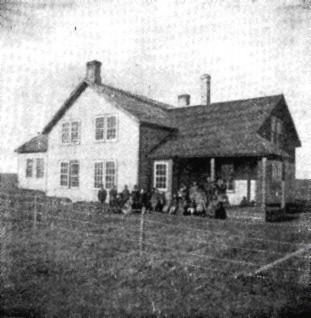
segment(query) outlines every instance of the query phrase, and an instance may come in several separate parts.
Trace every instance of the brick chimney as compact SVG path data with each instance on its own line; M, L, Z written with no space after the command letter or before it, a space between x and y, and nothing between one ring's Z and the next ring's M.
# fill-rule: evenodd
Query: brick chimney
M86 67L86 80L91 83L96 84L101 84L101 73L100 75L101 69L101 65L102 63L96 60L91 61L87 62Z
M209 105L210 103L210 90L211 76L208 74L204 74L200 77L201 85L201 104L204 105Z
M189 106L190 104L190 95L188 94L181 94L183 95L178 95L178 106L180 107Z

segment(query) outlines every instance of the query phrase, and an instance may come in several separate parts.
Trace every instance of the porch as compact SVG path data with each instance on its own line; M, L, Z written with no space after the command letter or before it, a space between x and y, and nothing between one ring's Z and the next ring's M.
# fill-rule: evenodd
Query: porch
M226 182L228 199L230 206L240 206L242 201L246 204L261 207L265 207L266 203L278 203L283 207L285 204L285 180L283 171L284 167L283 161L279 158L269 158L269 160L265 157L246 156L244 157L217 157L175 158L167 160L158 160L154 161L153 170L153 186L157 188L161 191L165 192L167 199L171 199L173 194L176 194L182 183L188 187L194 182L203 186L208 176L214 181L221 177Z

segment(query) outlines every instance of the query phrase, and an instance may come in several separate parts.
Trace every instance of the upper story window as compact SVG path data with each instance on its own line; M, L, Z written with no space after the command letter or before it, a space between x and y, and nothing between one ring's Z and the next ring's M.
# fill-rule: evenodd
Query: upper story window
M111 141L116 140L117 136L117 117L114 115L107 115L105 116L101 116L96 118L95 121L95 140L98 141L103 141L107 140Z
M107 140L112 140L116 138L116 117L114 116L110 116L108 117L107 118Z
M282 141L282 134L283 126L282 121L278 118L273 116L272 118L271 116L271 142L277 145L280 145Z
M79 121L72 121L70 122L66 122L62 123L61 130L62 128L61 135L61 140L62 144L76 144L80 142L80 138L81 130L80 128L81 126Z
M276 181L281 181L283 177L283 165L281 161L273 161L272 164L272 179Z

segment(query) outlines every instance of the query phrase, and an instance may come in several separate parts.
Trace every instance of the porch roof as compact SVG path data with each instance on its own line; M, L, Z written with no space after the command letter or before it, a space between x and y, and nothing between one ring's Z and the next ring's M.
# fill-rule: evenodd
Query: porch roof
M46 152L48 148L48 136L43 134L39 134L39 135L33 138L27 142L23 144L15 150L18 153L35 153Z
M284 157L288 157L287 153L281 150L265 138L258 133L259 129L276 105L284 98L283 95L276 95L244 100L233 101L221 103L214 103L208 106L202 105L171 109L169 110L173 125L178 128L177 132L172 134L170 138L161 144L152 151L149 156L154 159L180 157L223 157L246 156L260 156L275 155Z

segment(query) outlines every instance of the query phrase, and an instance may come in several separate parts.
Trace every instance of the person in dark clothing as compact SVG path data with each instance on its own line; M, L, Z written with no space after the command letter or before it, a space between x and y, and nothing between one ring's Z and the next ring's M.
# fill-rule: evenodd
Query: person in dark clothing
M173 215L175 215L177 213L178 207L178 198L176 194L174 194L168 210L168 214Z
M127 185L125 185L124 188L121 193L121 198L124 205L129 199L130 197L130 192Z
M140 193L137 185L135 185L131 194L132 202L132 209L135 210L140 210L142 206L141 203L140 197Z
M204 184L204 189L206 196L208 204L212 199L215 191L215 186L210 177L208 177L207 176L206 181Z
M215 212L215 218L222 219L226 219L226 211L224 205L224 204L227 200L226 193L227 188L225 182L224 183L223 179L219 178L217 181L216 185L217 201L218 201Z
M187 187L183 184L181 184L181 186L177 194L178 205L177 214L183 215L187 214L188 203L189 199L189 195Z
M227 217L225 208L223 202L218 202L217 206L216 207L215 214L215 218L218 219L226 219Z
M216 187L216 191L218 196L222 196L226 195L226 192L227 188L225 183L222 178L220 178L217 180Z
M154 189L151 198L150 202L151 202L152 211L158 212L162 212L163 207L165 203L164 194L162 195L159 191L158 189Z
M144 208L145 208L146 211L149 211L151 206L150 205L150 196L148 192L147 192L142 188L140 192L140 196L139 198L141 207Z
M114 185L109 192L109 205L112 207L116 206L117 200L117 195L118 195L116 186Z
M104 204L106 200L107 195L107 191L105 190L103 186L101 186L100 190L98 192L98 199L101 204Z

